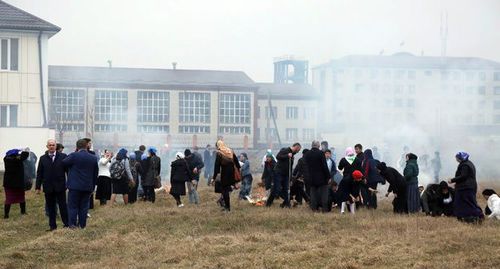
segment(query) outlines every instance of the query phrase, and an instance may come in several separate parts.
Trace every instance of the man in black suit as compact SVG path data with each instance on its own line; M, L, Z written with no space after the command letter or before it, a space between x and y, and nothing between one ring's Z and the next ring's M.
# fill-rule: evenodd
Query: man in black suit
M62 161L67 155L56 151L56 141L52 139L47 141L47 152L40 158L37 171L36 182L36 190L39 195L41 191L42 184L49 215L49 223L50 231L57 229L56 219L57 211L56 206L58 203L61 217L64 227L68 227L68 218L66 198L66 170L63 165Z
M305 158L306 165L309 173L311 188L310 200L311 200L310 204L312 211L318 211L321 206L322 212L326 212L329 210L328 201L329 190L328 189L328 184L331 179L330 171L329 171L324 152L320 150L320 145L319 141L313 141L310 151L306 153Z

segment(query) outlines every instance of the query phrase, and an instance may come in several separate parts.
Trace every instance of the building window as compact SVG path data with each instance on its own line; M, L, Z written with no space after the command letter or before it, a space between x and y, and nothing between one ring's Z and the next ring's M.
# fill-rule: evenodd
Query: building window
M494 80L496 81L500 81L500 72L495 72L494 75Z
M395 99L394 100L394 106L397 107L402 107L403 105L403 100L399 98Z
M414 94L416 93L416 89L415 85L410 85L409 84L408 89L409 94Z
M19 39L15 38L9 39L0 39L0 70L14 71L18 71L19 65Z
M403 78L405 74L405 70L397 70L395 75L395 79L401 79Z
M316 109L314 108L305 108L303 109L304 113L304 119L312 119L316 118Z
M210 127L208 126L194 126L180 125L179 128L179 133L194 133L192 134L201 133L210 133Z
M99 90L95 92L95 117L96 121L107 122L122 122L127 121L128 109L128 91L105 91Z
M271 111L268 106L267 106L265 110L266 110L266 119L272 119L272 116L277 119L278 118L277 107L273 106ZM273 115L270 114L272 113Z
M98 132L126 132L127 130L127 125L117 124L95 124L95 131Z
M376 69L372 69L370 73L371 80L372 79L376 79L378 76L378 70Z
M240 126L222 126L220 127L219 128L219 133L224 134L250 134L250 127Z
M500 110L500 101L494 101L494 106L493 104L494 109L499 110Z
M260 128L256 128L255 132L254 136L255 135L257 141L260 140Z
M461 80L461 73L457 71L453 71L452 74L453 80Z
M294 141L298 139L298 129L296 128L287 128L286 131L286 140L289 141Z
M404 92L403 85L394 85L394 93L397 94L402 94Z
M479 72L478 74L479 80L484 81L486 80L486 73L484 72Z
M432 71L430 70L426 70L425 73L426 76L432 76Z
M16 105L0 105L0 127L17 127L18 125L18 106Z
M475 76L474 72L470 71L466 72L466 77L467 81L472 81L474 78L474 74Z
M81 124L75 123L76 124L70 123L59 123L55 126L57 126L57 130L65 132L83 132L84 130L84 125L82 122Z
M478 89L478 94L481 95L485 95L486 93L486 87L484 86L479 86Z
M407 102L407 107L412 108L416 107L415 106L415 99L408 99Z
M169 92L149 91L139 91L137 99L137 119L138 123L164 123L169 122L169 111L170 105Z
M138 125L138 132L151 133L169 133L169 126L167 125Z
M219 117L220 123L225 124L250 124L251 120L251 98L250 94L221 94L219 104Z
M416 78L416 71L412 70L409 70L408 73L408 79L412 79L412 80Z
M494 87L494 94L496 95L500 95L500 87L496 86L498 87Z
M257 106L257 112L256 110L257 119L260 119L261 115L261 107L259 106Z
M303 141L310 141L314 140L315 136L315 130L313 129L303 129Z
M49 115L50 121L56 124L63 124L69 121L84 121L85 107L85 91L83 90L55 89L51 89L50 92L49 111ZM73 130L73 127L69 128Z
M272 140L278 139L277 138L277 133L275 128L266 128L266 139L268 138Z
M179 119L181 123L210 123L210 94L208 93L183 92L179 94Z
M358 69L356 69L354 73L356 79L360 79L362 78L362 74L363 74L362 70Z
M449 80L450 75L449 71L441 71L441 79L444 80Z
M355 87L354 91L357 93L361 93L363 89L364 85L359 83L355 85Z
M494 120L494 124L500 124L500 115L495 115Z
M298 119L298 107L286 107L286 119Z
M391 79L391 70L387 69L389 70L385 70L384 73L384 78L387 79Z

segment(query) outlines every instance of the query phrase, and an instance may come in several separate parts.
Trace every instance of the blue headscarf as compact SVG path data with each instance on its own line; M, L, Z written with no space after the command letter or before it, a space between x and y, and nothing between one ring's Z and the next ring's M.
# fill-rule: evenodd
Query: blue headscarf
M20 150L18 149L12 149L6 152L6 154L7 158L9 156L13 156L18 155Z
M121 148L117 154L116 159L118 160L122 160L127 158L127 154L128 152L126 149L122 148L122 150Z
M133 151L129 156L131 160L136 160L136 155Z
M148 148L148 152L151 153L155 154L156 156L157 150L155 147L152 146Z
M143 161L147 159L148 157L146 153L144 153L143 155L142 153L141 160Z
M470 155L468 153L464 152L459 152L456 154L456 158L461 161L467 161L469 159Z

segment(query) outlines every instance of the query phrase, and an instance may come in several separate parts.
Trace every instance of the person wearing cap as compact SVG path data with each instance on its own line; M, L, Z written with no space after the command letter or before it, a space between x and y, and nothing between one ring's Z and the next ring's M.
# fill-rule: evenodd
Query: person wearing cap
M155 190L154 192L155 184L155 180L158 180L160 175L161 169L161 159L157 155L157 151L155 147L150 147L148 150L148 157L144 161L143 171L144 175L143 180L141 180L142 185L144 192L144 199L153 203L155 202Z
M5 193L4 212L4 218L7 219L9 218L10 209L12 204L20 203L21 214L26 214L25 188L24 177L24 167L23 163L29 156L29 152L23 150L22 152L18 149L12 149L7 151L6 155L3 160L5 169L3 181L3 185Z
M354 170L351 174L345 174L339 185L338 190L339 195L338 200L341 204L341 214L344 214L347 206L349 206L349 210L351 214L355 214L356 204L359 203L363 203L362 198L360 190L360 187L363 176L362 172L358 170Z
M264 169L265 165L265 163L268 157L268 156L272 156L270 157L274 160L275 164L277 161L276 157L273 154L271 149L267 149L265 155L263 156L261 165Z
M469 159L470 155L465 152L458 152L455 157L459 164L454 178L451 179L447 182L455 185L454 215L461 221L469 223L479 223L484 217L482 210L477 204L476 195L477 191L476 170L475 166Z
M181 196L186 195L186 183L193 181L193 175L190 169L183 153L177 151L176 155L176 159L171 163L170 178L171 187L169 193L173 196L176 201L176 203L179 208L184 207L184 205L181 200Z

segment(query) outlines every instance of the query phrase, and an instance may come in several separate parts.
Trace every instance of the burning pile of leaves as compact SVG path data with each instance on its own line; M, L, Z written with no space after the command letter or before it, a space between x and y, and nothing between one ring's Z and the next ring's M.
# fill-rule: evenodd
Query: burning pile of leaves
M267 200L267 194L265 188L262 186L257 186L259 187L255 188L254 189L252 192L252 196L246 196L247 199L250 204L257 206L265 206L265 204Z

